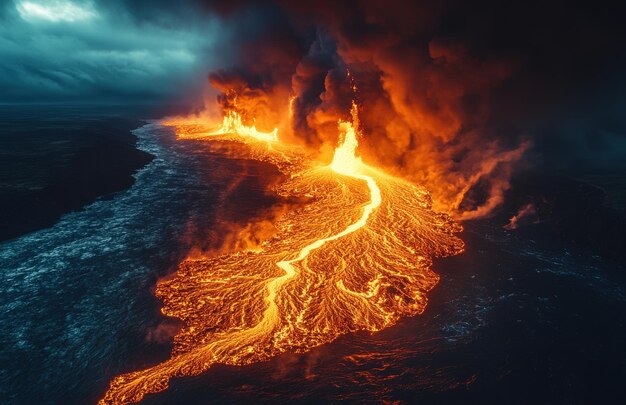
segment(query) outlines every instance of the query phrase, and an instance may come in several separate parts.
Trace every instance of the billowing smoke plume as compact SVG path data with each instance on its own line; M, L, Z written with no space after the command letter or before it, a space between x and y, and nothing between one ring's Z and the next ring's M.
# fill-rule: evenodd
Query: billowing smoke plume
M522 141L512 146L502 144L484 132L490 116L490 95L494 88L509 76L514 68L514 62L506 59L473 56L468 47L462 40L425 34L431 24L438 19L436 12L420 13L424 8L409 2L393 10L379 2L361 2L358 6L338 14L336 9L322 9L321 21L325 21L331 37L336 41L338 58L351 72L358 84L357 100L361 108L361 120L366 138L362 149L366 159L426 186L433 194L435 208L455 214L462 218L470 218L486 214L501 202L503 191L507 188L512 164L520 158L528 144ZM324 72L324 85L315 108L305 102L305 109L298 112L306 115L307 132L316 132L319 140L333 143L334 123L345 115L352 95L342 66L336 66ZM478 200L470 201L468 192L479 184L484 191ZM299 65L306 72L311 71L309 53ZM310 49L315 54L322 46L319 37ZM306 82L307 77L297 71L295 83ZM416 24L415 16L421 14L423 20L422 24ZM308 12L320 9L313 6ZM297 86L294 90L300 100Z
M533 144L532 135L524 132L531 126L518 125L507 114L507 107L521 109L513 100L518 95L527 102L534 96L532 88L525 94L519 91L520 83L541 81L532 69L537 57L543 55L542 39L551 47L549 18L570 15L557 7L540 9L549 16L532 17L535 9L531 3L511 5L510 11L495 3L485 2L469 5L449 1L435 7L432 2L355 0L343 2L314 1L249 4L242 2L218 10L234 24L249 21L250 15L259 15L260 28L245 28L235 65L210 74L210 83L221 92L219 103L224 110L235 109L247 120L266 130L279 126L281 138L301 142L320 152L320 159L328 159L337 141L337 120L348 118L350 103L354 97L360 107L361 123L365 138L361 143L361 152L365 160L425 186L431 191L436 209L449 212L462 220L484 216L502 202L515 166ZM570 56L565 50L553 50L558 57L542 56L553 65ZM348 70L359 88L355 90L347 77ZM534 54L527 50L537 44L539 50ZM509 13L521 13L520 21ZM512 88L518 93L514 96L506 92ZM515 29L535 30L516 33Z

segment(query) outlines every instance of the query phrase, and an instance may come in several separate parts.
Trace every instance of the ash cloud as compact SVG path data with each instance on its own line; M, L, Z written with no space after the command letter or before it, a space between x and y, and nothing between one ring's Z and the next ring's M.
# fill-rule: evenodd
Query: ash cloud
M255 8L265 8L281 15L289 28L287 38L305 45L285 59L276 50L277 44L271 41L264 43L269 55L263 62L275 75L271 80L286 89L289 79L293 96L293 133L328 155L336 142L336 120L346 119L353 92L344 74L349 68L359 86L357 94L366 139L360 145L365 158L427 186L433 193L436 208L451 212L463 220L481 216L500 204L509 186L509 180L520 161L547 169L572 168L582 161L588 167L621 162L626 154L624 135L626 127L618 106L624 106L623 68L626 64L624 41L626 30L620 20L625 7L598 4L579 6L560 1L544 2L438 2L379 1L358 0L342 2L312 1L255 3ZM253 6L239 1L239 11ZM280 66L290 66L281 72L273 70ZM300 58L293 72L294 58Z

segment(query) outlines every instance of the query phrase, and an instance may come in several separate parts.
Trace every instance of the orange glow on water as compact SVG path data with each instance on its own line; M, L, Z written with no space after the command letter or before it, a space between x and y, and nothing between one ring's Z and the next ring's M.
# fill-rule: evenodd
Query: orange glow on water
M360 330L377 331L395 324L402 317L422 313L427 305L426 293L436 285L440 278L431 270L432 258L458 254L463 250L463 242L454 235L462 229L446 215L433 211L429 193L424 189L366 164L357 156L360 134L357 104L352 104L352 121L338 122L339 140L331 164L323 164L278 141L277 131L264 133L243 125L239 116L227 113L217 131L199 120L176 119L164 123L174 127L179 138L205 139L217 142L223 137L235 137L245 143L251 158L272 162L285 174L286 180L272 191L280 196L306 199L307 203L289 210L275 219L276 232L261 243L256 250L243 250L208 258L190 258L182 262L173 277L157 284L156 295L164 302L162 314L183 320L184 326L174 339L174 349L170 359L152 367L118 376L111 383L100 404L119 404L139 402L145 395L166 390L171 378L201 374L214 364L242 365L266 360L278 354L289 351L301 353L331 341L342 335Z

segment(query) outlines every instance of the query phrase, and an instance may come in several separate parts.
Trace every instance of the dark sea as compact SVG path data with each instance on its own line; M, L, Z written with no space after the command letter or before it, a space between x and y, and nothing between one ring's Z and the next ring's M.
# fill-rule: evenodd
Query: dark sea
M174 380L166 392L145 398L145 404L259 403L574 403L624 403L626 396L626 270L620 262L603 258L587 247L557 238L531 225L520 232L504 230L502 220L492 219L465 223L461 237L466 243L465 254L436 261L434 269L441 277L425 312L378 333L355 333L301 355L285 354L270 361L243 367L217 365L201 376ZM0 242L0 402L4 404L93 404L102 396L113 376L160 362L169 356L171 332L176 326L159 314L160 304L153 294L156 281L174 270L196 240L218 226L216 214L232 177L246 176L236 195L250 206L268 204L261 185L271 169L261 163L230 158L192 142L176 142L171 132L149 123L135 130L137 148L153 158L133 174L132 185L88 203L83 209L66 213L53 225Z

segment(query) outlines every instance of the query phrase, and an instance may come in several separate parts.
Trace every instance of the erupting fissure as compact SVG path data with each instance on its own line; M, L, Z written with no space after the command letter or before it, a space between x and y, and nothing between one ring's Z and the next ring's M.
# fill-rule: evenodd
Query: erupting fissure
M117 404L138 402L147 394L166 390L171 378L199 374L216 363L242 365L266 360L285 351L302 352L331 341L341 335L358 330L376 331L394 324L401 317L422 313L427 303L425 293L436 285L439 277L430 270L432 257L456 254L462 251L463 243L453 235L461 229L447 215L433 212L428 192L406 181L386 174L365 164L356 154L360 132L357 105L352 103L352 121L339 122L340 141L330 165L319 165L312 161L282 165L279 161L291 159L291 150L278 142L277 132L259 133L255 128L241 125L241 116L228 112L218 131L206 131L195 123L172 119L165 124L175 126L178 137L199 139L210 135L215 140L234 133L243 138L253 158L273 162L290 176L273 191L284 197L310 196L308 204L291 209L276 220L276 234L262 243L257 251L241 251L210 258L188 259L181 263L174 277L158 284L156 294L164 303L163 314L183 320L185 325L175 337L171 359L146 369L121 375L113 380L100 404Z
M234 111L228 111L225 116L222 124L217 131L210 133L210 135L216 135L234 133L243 136L249 136L263 141L274 142L278 141L277 133L279 129L275 128L272 132L266 132L258 131L255 125L249 126L243 125L241 115Z
M278 142L278 129L276 128L271 132L265 132L257 130L256 125L249 126L243 125L241 114L233 110L230 110L225 113L222 124L215 129L207 129L205 124L202 120L176 119L171 119L164 122L165 125L176 127L177 135L181 138L198 138L222 135L234 134L244 137L250 137L261 141L272 142Z

